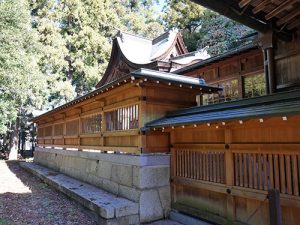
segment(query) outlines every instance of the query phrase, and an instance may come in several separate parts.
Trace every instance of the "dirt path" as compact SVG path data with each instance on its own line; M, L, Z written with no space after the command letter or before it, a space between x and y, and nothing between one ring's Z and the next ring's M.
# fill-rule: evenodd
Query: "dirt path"
M77 225L93 225L97 224L94 215L89 211L60 193L54 190L37 178L20 168L17 162L10 162L0 161L0 225Z

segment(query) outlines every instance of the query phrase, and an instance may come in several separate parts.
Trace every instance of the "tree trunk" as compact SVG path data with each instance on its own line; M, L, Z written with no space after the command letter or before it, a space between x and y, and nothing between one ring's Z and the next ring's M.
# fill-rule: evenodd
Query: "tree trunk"
M19 122L19 117L17 117L15 122L11 125L10 146L9 144L9 148L10 151L9 156L9 160L17 160L18 153L18 149L19 131L19 126L20 120Z

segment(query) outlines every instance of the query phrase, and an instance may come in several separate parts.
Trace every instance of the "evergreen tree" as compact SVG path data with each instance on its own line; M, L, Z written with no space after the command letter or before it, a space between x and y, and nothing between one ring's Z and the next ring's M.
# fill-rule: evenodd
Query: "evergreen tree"
M56 106L70 100L76 95L81 95L93 89L100 79L106 68L110 56L111 46L111 38L116 34L119 29L132 32L140 35L153 36L157 35L163 31L162 25L158 23L155 17L152 5L152 1L147 1L125 0L121 1L117 0L108 1L90 0L30 0L32 13L34 20L34 24L40 35L40 41L44 47L44 56L40 64L44 73L48 74L52 105ZM75 92L71 87L75 87Z
M208 46L208 52L212 55L216 55L224 52L235 46L234 43L238 43L240 38L254 31L247 27L203 7L188 0L171 0L166 2L164 9L164 15L162 19L167 29L178 28L182 34L189 51L193 51Z
M16 159L18 130L20 122L20 116L28 113L35 107L40 107L43 103L45 94L46 84L45 79L39 69L38 63L39 59L39 46L37 40L36 34L31 27L31 20L29 8L26 0L6 0L0 2L0 83L0 110L1 114L0 121L0 133L5 133L9 128L11 132L11 153Z

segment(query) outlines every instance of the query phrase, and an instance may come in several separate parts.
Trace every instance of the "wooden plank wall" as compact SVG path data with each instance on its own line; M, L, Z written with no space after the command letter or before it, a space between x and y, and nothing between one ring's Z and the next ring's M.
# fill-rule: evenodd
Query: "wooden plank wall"
M147 123L152 121L156 119L164 117L167 111L171 111L182 108L186 108L196 106L196 96L198 93L198 91L193 89L181 87L178 83L178 85L173 84L171 85L158 85L154 83L145 83L143 90L143 96L146 96L145 101L143 101L142 112L141 127L145 126ZM144 147L143 152L170 152L170 138L169 133L165 133L147 132L143 141Z
M239 97L242 98L244 89L242 80L244 76L256 74L264 72L263 63L263 54L261 49L255 49L248 52L241 53L232 57L223 59L219 61L209 64L204 65L192 71L188 72L183 75L185 75L193 77L197 77L201 76L208 84L217 85L226 81L232 80L233 79L237 79L239 84Z
M83 149L91 149L107 151L130 152L140 152L140 133L138 127L132 129L128 126L123 129L110 131L106 128L105 113L108 113L118 109L126 109L126 114L122 115L126 121L131 118L132 120L136 115L136 111L130 110L133 108L139 108L141 100L141 89L133 84L130 83L105 93L90 100L87 100L73 107L57 112L50 117L46 117L42 120L38 121L38 145L56 147Z
M299 85L300 81L300 36L293 41L291 42L284 42L278 41L277 47L275 50L275 66L276 76L277 88L287 88L292 86Z
M276 117L263 120L250 120L241 122L235 121L224 124L215 124L191 126L179 127L167 131L171 131L172 157L172 205L176 209L223 224L269 224L269 215L267 193L268 189L277 188L280 192L283 217L283 224L287 225L296 224L300 221L300 198L299 193L300 189L300 134L299 130L300 122L300 116L286 118Z
M72 148L81 149L91 149L107 151L126 152L132 152L136 153L145 152L170 152L170 142L169 133L157 134L150 132L141 132L140 128L144 127L146 123L164 116L169 111L181 108L185 108L196 105L196 99L197 91L188 87L182 87L171 85L152 82L149 81L142 84L128 83L124 85L110 90L101 95L92 98L74 106L54 113L50 116L46 116L38 121L38 145L52 147ZM101 124L92 123L101 120ZM117 119L123 117L122 121Z

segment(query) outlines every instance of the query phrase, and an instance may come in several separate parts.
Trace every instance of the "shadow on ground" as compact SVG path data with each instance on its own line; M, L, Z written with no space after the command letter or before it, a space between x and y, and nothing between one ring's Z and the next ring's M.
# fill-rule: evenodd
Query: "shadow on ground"
M96 216L91 212L72 200L68 198L61 193L51 188L40 180L27 172L19 166L18 162L14 161L5 161L1 160L0 165L0 225L53 225L74 225L76 224L93 225L97 224Z

